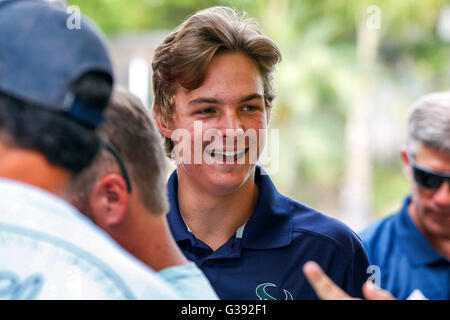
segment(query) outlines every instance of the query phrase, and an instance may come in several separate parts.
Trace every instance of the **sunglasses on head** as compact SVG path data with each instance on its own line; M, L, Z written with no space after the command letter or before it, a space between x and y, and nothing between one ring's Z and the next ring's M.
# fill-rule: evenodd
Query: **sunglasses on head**
M132 191L131 182L125 163L119 153L106 139L102 138L101 137L102 147L107 151L114 157L118 164L122 175L126 183L127 191L129 194Z
M446 173L424 168L416 164L412 156L413 155L408 154L408 157L413 170L413 175L416 182L423 187L430 189L438 189L442 184L446 180L450 182L450 173Z

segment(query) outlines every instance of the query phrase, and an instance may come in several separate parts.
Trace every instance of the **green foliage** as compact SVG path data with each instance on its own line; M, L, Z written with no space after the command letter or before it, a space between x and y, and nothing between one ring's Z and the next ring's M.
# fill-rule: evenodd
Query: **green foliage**
M447 89L450 84L449 46L437 37L436 29L439 13L447 1L387 0L368 1L330 0L115 0L69 0L69 4L78 5L84 14L89 16L109 35L129 30L149 30L172 29L188 16L197 10L216 5L224 5L248 12L250 16L259 19L267 35L278 44L283 54L283 60L279 66L275 77L278 95L273 112L271 127L280 129L280 172L274 176L280 190L298 199L332 213L337 213L337 204L345 167L345 152L344 137L349 109L353 102L354 91L359 72L356 66L357 29L368 18L367 7L375 3L381 10L381 26L377 60L373 70L375 80L400 96L396 101L403 101L402 110L406 110L409 103L427 91ZM402 195L407 191L407 183L402 177L397 157L393 157L387 164L377 164L373 170L373 204L378 215L384 214L395 203L400 203Z
M393 164L385 166L377 165L374 168L373 179L373 202L375 207L376 215L378 218L394 212L399 209L402 203L402 199L409 193L409 184L401 169L400 164Z

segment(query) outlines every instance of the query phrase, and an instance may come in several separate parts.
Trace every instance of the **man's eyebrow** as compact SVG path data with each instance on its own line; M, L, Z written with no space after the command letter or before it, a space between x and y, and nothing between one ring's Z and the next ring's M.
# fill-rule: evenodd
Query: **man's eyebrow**
M189 101L188 105L191 106L201 104L223 104L221 101L215 98L209 97L200 97ZM238 103L242 103L250 101L254 99L263 99L263 95L256 93L247 96L239 100Z
M263 100L263 96L261 94L255 93L253 94L251 94L245 97L240 100L239 99L239 103L242 103L250 101L254 99L258 99Z
M221 104L223 103L219 100L215 98L202 97L189 101L188 105L205 104ZM263 100L263 96L258 93L253 93L239 100L238 103L243 103L254 99L258 99Z
M200 97L202 98L197 98L190 101L189 101L188 105L206 104L220 104L220 101L214 98Z

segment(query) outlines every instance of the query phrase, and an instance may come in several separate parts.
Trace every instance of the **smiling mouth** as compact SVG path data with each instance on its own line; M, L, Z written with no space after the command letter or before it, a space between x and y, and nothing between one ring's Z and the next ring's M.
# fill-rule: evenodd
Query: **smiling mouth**
M432 213L436 216L450 220L450 211L448 210L437 210Z
M224 163L235 163L237 160L242 158L248 152L249 148L245 148L245 149L233 151L221 151L213 150L207 151L207 152L211 157Z

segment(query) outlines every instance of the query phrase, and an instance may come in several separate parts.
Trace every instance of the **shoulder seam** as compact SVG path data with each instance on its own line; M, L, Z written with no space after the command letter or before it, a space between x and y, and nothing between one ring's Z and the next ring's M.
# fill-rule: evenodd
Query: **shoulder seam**
M364 247L361 239L352 229L348 228L352 235L356 237L359 241L359 245L355 249L354 251L350 250L343 245L335 239L322 233L320 233L299 227L296 227L292 222L292 232L302 232L312 236L318 237L331 242L343 250L352 257L357 252L358 248ZM294 213L294 204L300 205L302 208L306 208L315 211L317 211L307 206L296 200L286 197L286 198L290 199L289 204L291 215ZM324 213L316 212L330 218L332 218L322 214Z
M328 241L332 242L339 247L349 254L351 256L353 256L358 249L359 248L355 248L354 252L350 250L344 246L336 240L324 234L315 232L307 229L299 228L293 228L292 232L302 232L307 234L310 235L321 238Z

